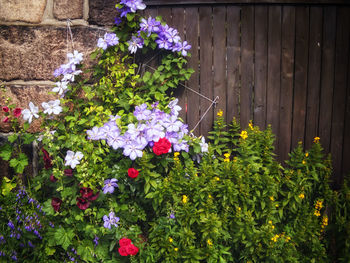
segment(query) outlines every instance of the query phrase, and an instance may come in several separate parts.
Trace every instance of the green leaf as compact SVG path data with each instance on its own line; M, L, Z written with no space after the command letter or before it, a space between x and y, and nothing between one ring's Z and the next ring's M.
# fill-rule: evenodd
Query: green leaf
M28 164L28 158L25 154L21 153L20 153L18 157L19 158L13 159L10 162L10 167L14 168L15 172L21 174L22 174L25 168Z
M1 186L1 191L2 195L6 196L10 193L12 189L16 187L16 183L12 183L12 181L6 177L4 177L3 180L3 182Z
M11 158L12 152L12 148L9 144L5 144L0 147L0 156L3 160L7 161Z
M45 251L46 255L50 256L54 254L56 250L55 248L47 247L45 247Z
M71 229L67 231L64 228L60 227L62 228L58 228L54 235L54 237L58 245L60 245L66 250L72 243L72 239L73 239L75 235L72 229Z
M18 136L17 134L13 134L8 137L8 141L11 143L15 142L17 140Z

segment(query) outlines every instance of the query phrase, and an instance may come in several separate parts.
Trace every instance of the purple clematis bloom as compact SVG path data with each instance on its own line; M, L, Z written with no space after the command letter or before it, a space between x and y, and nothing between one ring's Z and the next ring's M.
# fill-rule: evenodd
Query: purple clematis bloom
M115 151L116 150L120 148L123 148L125 144L124 136L121 136L118 130L114 132L110 132L107 136L107 141L108 145L112 147Z
M112 179L108 179L104 181L103 193L105 194L109 193L113 193L115 188L118 187L117 181L118 181L117 179L113 178Z
M172 43L168 42L168 39L165 37L161 37L159 38L155 41L158 45L158 48L163 49L170 50L172 46Z
M143 18L141 20L140 26L140 30L148 33L148 37L151 33L155 32L158 32L159 30L160 22L155 19L151 17L150 16L147 20Z
M184 56L187 56L187 50L191 49L191 45L188 44L187 41L185 41L181 43L181 42L176 43L174 48L173 51L177 51L182 53L181 54Z
M104 223L104 227L110 229L113 224L115 227L118 227L117 223L119 222L120 218L115 216L114 212L110 212L109 215L110 216L104 215L103 217Z
M181 39L179 35L178 36L178 32L177 30L173 28L169 28L165 33L165 37L166 37L168 42L173 43L178 43Z
M130 156L128 157L132 160L134 160L138 157L141 158L143 154L142 149L143 151L143 146L135 143L130 143L125 145L123 153L126 156Z
M147 104L145 103L138 106L136 106L134 112L135 113L133 113L137 120L149 120L151 116L151 111L147 109Z
M146 6L142 1L143 0L121 0L120 3L123 4L124 4L131 9L129 10L134 13L138 10L143 10L147 7Z
M143 39L139 38L135 36L132 36L132 39L127 42L129 45L128 49L130 52L131 53L136 53L136 52L138 48L142 48L143 46Z
M115 33L105 33L103 40L102 38L100 38L98 40L97 47L102 48L104 50L106 50L108 47L118 45L119 43L119 39L116 35Z

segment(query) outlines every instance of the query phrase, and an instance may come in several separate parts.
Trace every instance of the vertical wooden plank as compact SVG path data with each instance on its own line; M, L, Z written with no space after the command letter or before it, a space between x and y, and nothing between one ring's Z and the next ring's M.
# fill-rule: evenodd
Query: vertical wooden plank
M321 142L325 152L328 153L330 150L331 126L332 110L332 106L334 83L334 73L335 51L336 25L336 7L328 7L324 9L323 29L322 58L321 79L320 102L319 125L318 129L319 131L319 137L321 138Z
M269 21L268 34L268 69L267 74L268 78L267 83L267 102L266 123L272 126L272 130L276 137L275 146L278 153L279 129L280 91L281 61L281 6L275 5L277 6L269 6L268 17Z
M163 20L164 21L170 26L172 26L172 18L171 7L169 6L161 6L159 7L158 8L158 16L161 16Z
M262 129L266 129L266 100L267 78L267 56L268 48L267 50L268 30L268 6L259 5L255 7L255 58L254 71L255 75L254 80L254 124L258 126Z
M199 9L200 36L200 90L203 95L209 98L213 99L213 80L212 67L213 63L212 44L212 8L209 6L200 6ZM204 118L200 126L200 134L206 135L204 133L212 128L213 118L213 112L211 109ZM200 103L201 117L207 109L211 104L208 100L201 98Z
M155 68L159 65L158 62L159 51L157 49L155 50L148 53L150 54L148 54L142 58L143 62L143 63L147 63L147 65L153 68ZM145 19L148 19L148 17L156 18L158 14L158 10L156 6L149 6L151 7L147 7L144 11L143 9ZM149 70L151 73L153 70L151 68L147 67L146 66L145 70Z
M182 7L173 7L172 10L172 23L173 27L177 29L181 38L181 41L185 41L185 26L184 28L185 23L184 8ZM183 119L185 123L187 123L186 114L187 93L187 92L183 86L178 86L178 88L174 91L174 95L177 99L178 97L179 102L178 104L183 108L180 112L179 117ZM192 54L192 49L190 51Z
M216 30L213 30L213 63L214 77L213 94L213 98L219 95L219 100L215 109L213 108L214 112L214 116L221 109L224 113L226 119L227 107L226 78L226 25L225 27L226 19L226 6L214 6L213 11L213 28ZM207 134L210 130L203 130L203 134Z
M241 13L241 19L242 39L241 45L242 49L241 74L240 106L240 122L243 129L248 126L249 121L253 119L253 113L252 108L254 104L253 99L253 72L254 68L253 64L254 42L254 6L250 5L242 6Z
M341 167L342 165L343 139L346 97L347 77L347 72L349 49L349 32L350 28L349 21L349 16L350 8L346 7L337 7L337 26L336 39L335 62L335 71L333 103L332 117L331 140L331 150L334 174L334 182L336 187L339 187L342 181Z
M348 80L347 87L346 104L345 119L344 126L345 124L344 133L343 147L342 170L342 174L345 175L349 175L350 173L350 122L350 73L350 53L349 51L348 66Z
M227 6L227 113L226 117L229 122L234 118L232 117L239 118L239 104L240 82L240 10L241 10L239 6Z
M307 105L305 132L305 147L306 149L310 148L313 142L314 137L318 136L318 125L320 90L321 57L322 28L322 7L310 7L310 26L309 49L308 78Z
M192 45L191 52L191 56L189 60L188 66L194 69L195 71L188 82L188 86L195 91L199 92L199 63L198 46L199 26L199 22L198 7L185 7L185 14L186 40ZM200 111L199 106L199 96L193 92L189 91L187 94L187 122L189 126L189 130L192 130L196 124L199 120L199 115ZM194 134L199 135L199 129L197 128Z
M295 76L294 83L293 106L292 140L292 148L296 147L300 141L304 141L305 127L306 108L307 86L307 79L308 57L309 23L309 7L305 6L296 6L296 28L295 51L295 66L294 70Z
M282 27L282 37L281 72L281 91L280 95L279 136L279 149L278 153L280 161L284 161L288 159L288 154L291 149L292 116L293 89L294 69L294 50L295 28L295 7L291 6L283 6Z

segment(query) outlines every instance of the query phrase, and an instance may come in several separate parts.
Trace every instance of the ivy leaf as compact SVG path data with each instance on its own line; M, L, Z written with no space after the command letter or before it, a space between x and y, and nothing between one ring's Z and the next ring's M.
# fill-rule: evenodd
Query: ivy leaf
M7 161L11 158L12 152L12 148L9 144L5 144L0 147L0 156L3 160Z
M71 243L72 238L73 240L74 234L73 230L69 230L67 231L63 228L58 228L54 235L54 237L58 245L60 245L66 250L72 242Z

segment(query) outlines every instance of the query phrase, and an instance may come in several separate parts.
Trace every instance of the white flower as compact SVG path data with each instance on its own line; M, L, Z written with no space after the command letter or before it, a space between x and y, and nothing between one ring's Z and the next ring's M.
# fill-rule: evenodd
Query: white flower
M66 166L70 166L73 170L76 166L76 165L80 164L80 160L82 159L84 155L79 151L75 153L72 151L68 150L65 159L66 162L65 163Z
M131 54L136 52L138 48L142 48L142 42L141 44L140 39L134 36L132 36L132 39L127 42L129 45L128 50L129 50Z
M29 122L30 124L32 121L33 115L36 119L37 118L39 117L38 112L39 112L39 108L36 106L31 102L29 104L29 109L25 109L22 111L23 117L24 120Z
M62 112L62 107L60 105L60 100L53 100L55 101L44 102L43 101L42 106L44 109L44 113L49 115L53 114L57 115Z
M208 152L208 145L209 144L205 143L205 139L206 138L202 137L200 145L201 147L201 152L203 153L204 152Z
M69 53L68 52L67 57L70 63L76 64L80 64L80 63L83 59L83 54L78 52L79 51L75 50L74 51L73 53Z
M60 81L62 82L57 82L55 83L56 85L57 86L52 89L53 92L57 92L60 95L64 94L65 92L68 88L68 82L66 81Z

